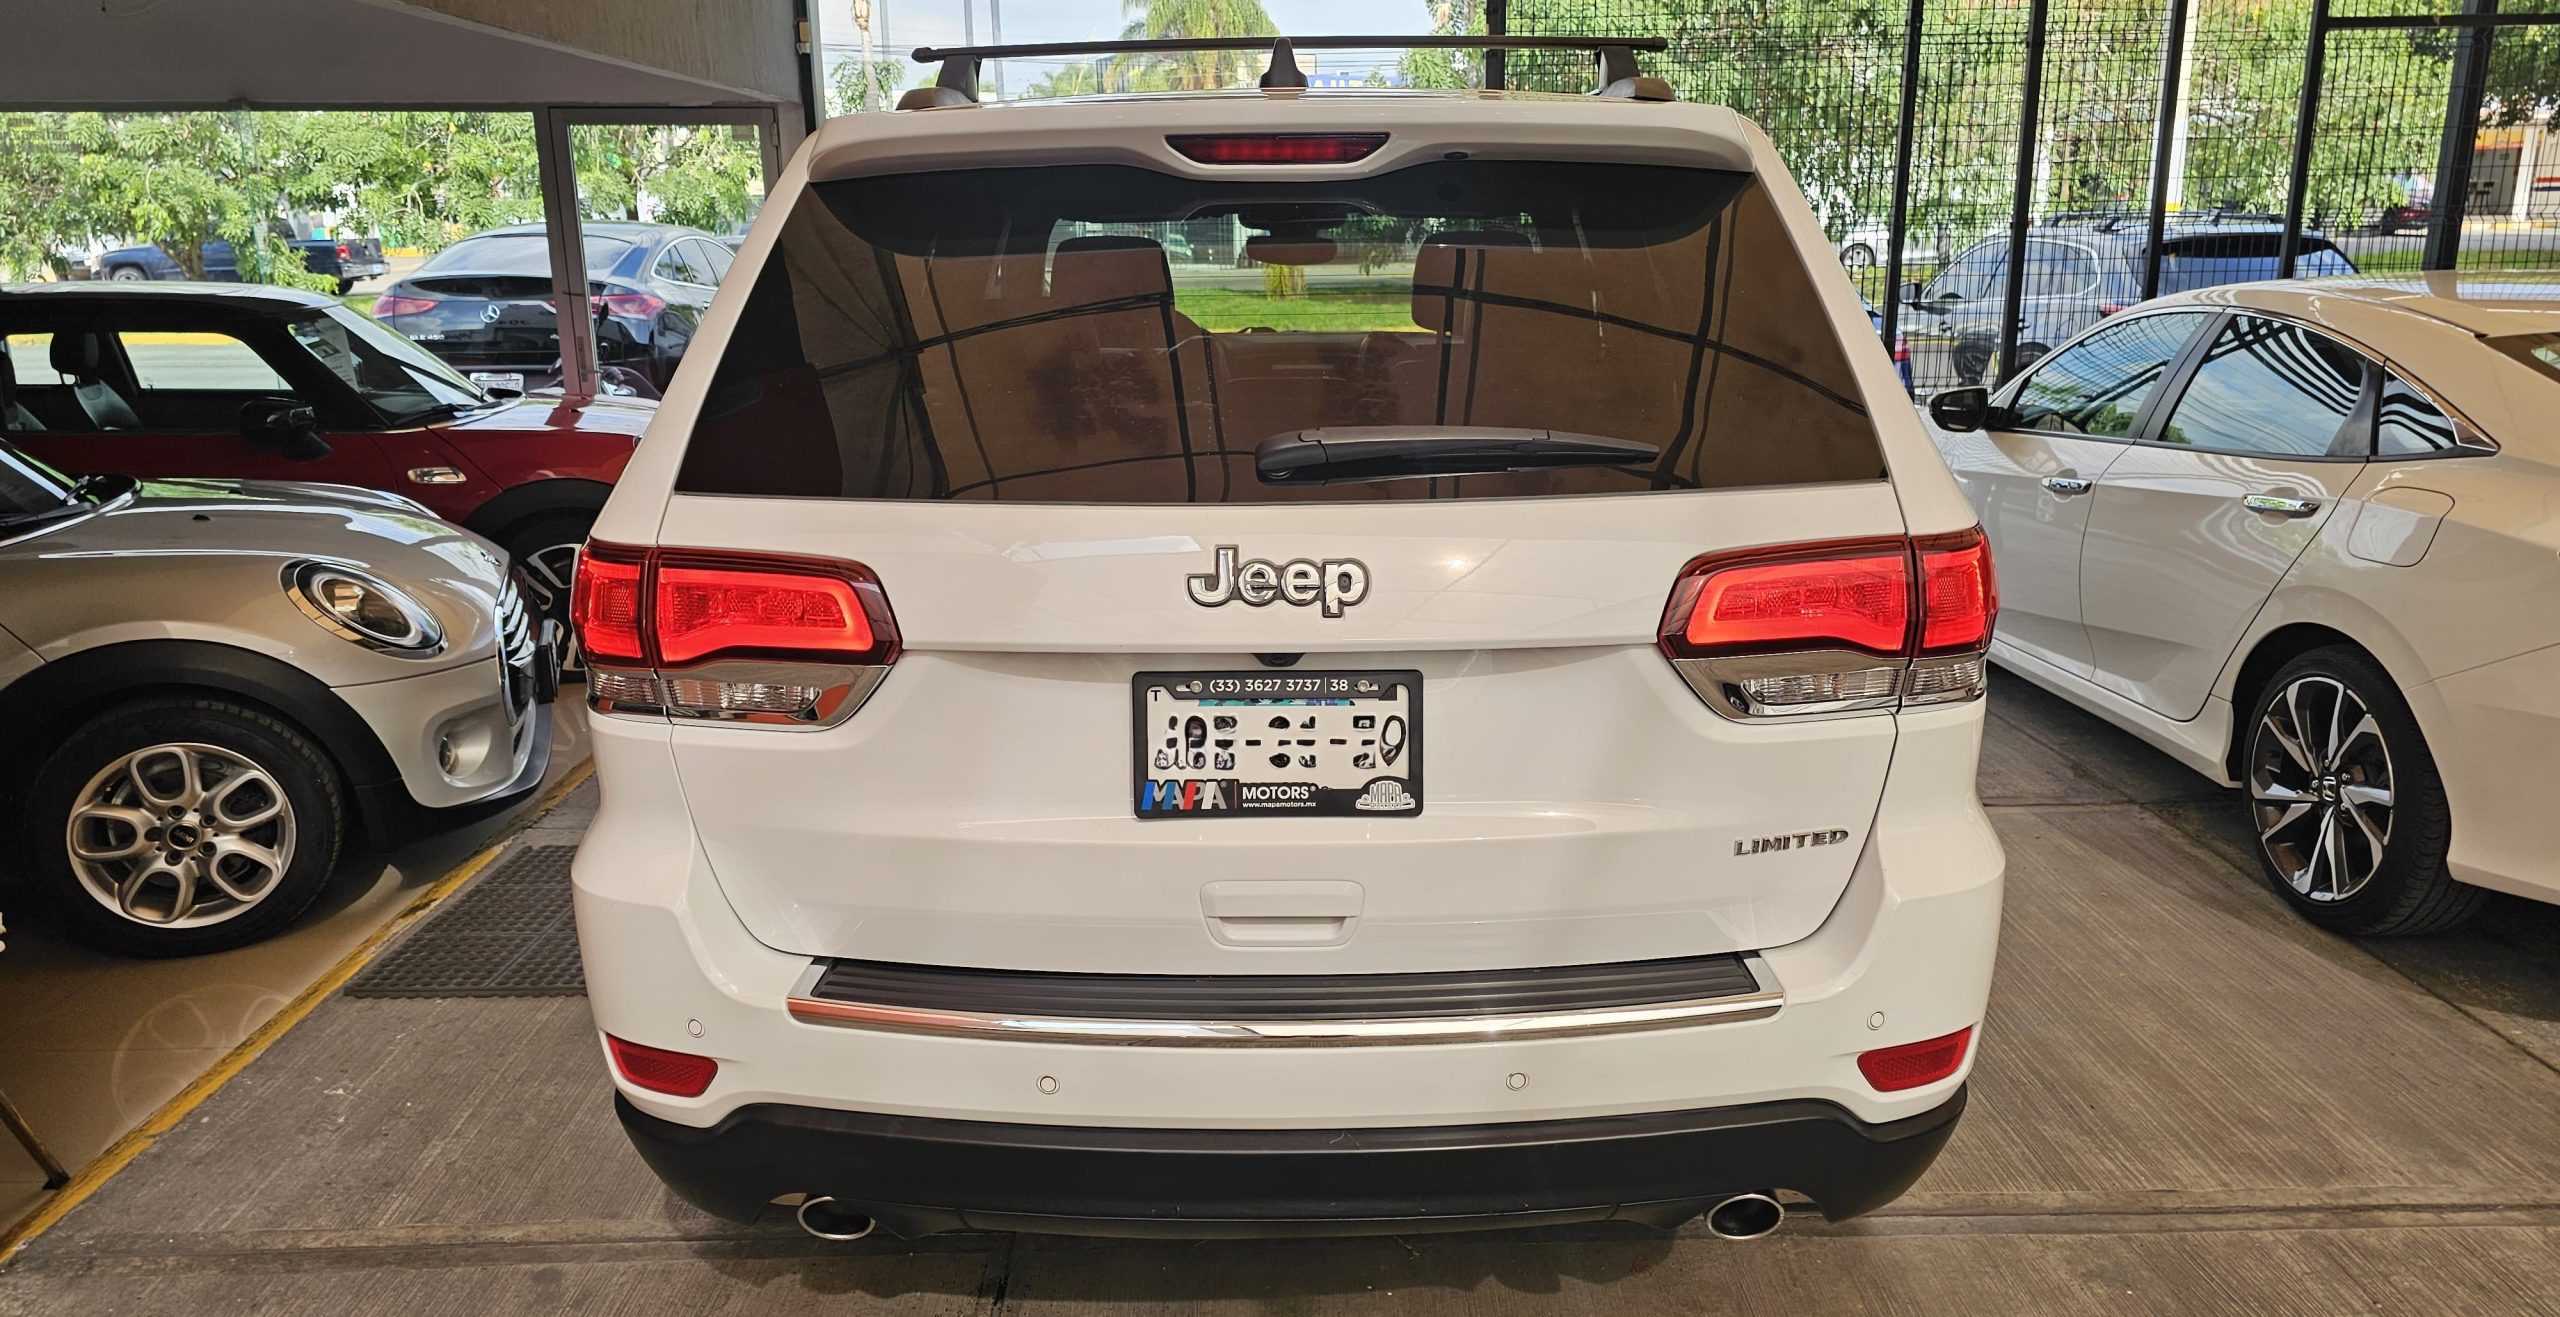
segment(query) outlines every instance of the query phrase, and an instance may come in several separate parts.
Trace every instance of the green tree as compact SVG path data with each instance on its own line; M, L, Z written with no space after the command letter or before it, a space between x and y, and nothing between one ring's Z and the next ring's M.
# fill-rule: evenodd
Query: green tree
M1122 13L1131 20L1123 36L1146 39L1277 35L1277 30L1259 0L1122 0ZM1260 68L1261 59L1249 53L1241 61L1234 52L1209 52L1133 56L1113 61L1126 80L1123 84L1159 81L1170 90L1207 90L1232 85L1245 67Z
M751 214L751 192L761 173L761 156L751 136L743 139L724 125L580 125L571 135L578 158L581 213L586 218L644 219L723 230Z
M1050 99L1094 95L1105 90L1107 60L1071 62L1044 74L1024 89L1024 96L1035 99Z
M1481 52L1415 49L1406 51L1399 64L1399 74L1406 85L1419 88L1454 89L1481 85L1483 79ZM1433 35L1486 35L1486 29L1482 0L1425 0L1425 8L1431 17ZM1533 29L1514 23L1512 30L1525 32Z
M893 107L900 93L898 83L901 64L895 61L859 59L844 59L835 64L830 83L830 114L846 114Z
M465 234L500 225L538 221L543 214L531 117L517 112L280 112L257 116L260 141L279 144L278 166L291 207L344 214L343 230L381 235L386 242L434 251Z
M0 136L11 144L0 156L0 213L10 217L0 241L0 259L16 269L66 271L57 245L83 245L102 240L155 242L188 278L203 278L205 245L230 241L244 269L268 268L279 282L314 285L278 234L268 232L286 190L273 156L257 143L243 116L224 113L0 115Z

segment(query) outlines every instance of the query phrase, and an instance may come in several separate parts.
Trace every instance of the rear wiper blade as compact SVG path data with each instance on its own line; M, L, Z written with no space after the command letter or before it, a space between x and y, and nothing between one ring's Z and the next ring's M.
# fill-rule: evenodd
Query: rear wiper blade
M1255 467L1260 482L1275 485L1316 485L1587 466L1636 466L1658 460L1658 447L1638 441L1550 430L1463 426L1368 426L1307 429L1273 434L1255 447Z

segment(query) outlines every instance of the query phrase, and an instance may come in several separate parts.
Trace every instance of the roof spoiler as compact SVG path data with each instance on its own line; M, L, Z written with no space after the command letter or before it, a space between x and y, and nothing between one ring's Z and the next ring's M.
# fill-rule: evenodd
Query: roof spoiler
M1666 80L1639 72L1635 51L1664 52L1670 43L1662 37L1509 35L1488 36L1404 34L1379 36L1253 37L1210 37L919 48L911 55L917 63L941 62L934 84L905 91L896 107L902 110L973 104L979 101L979 69L986 59L1175 53L1268 49L1271 56L1258 84L1265 89L1303 89L1309 84L1293 57L1296 49L1383 49L1574 50L1593 52L1598 64L1598 96L1643 101L1670 101L1677 98Z

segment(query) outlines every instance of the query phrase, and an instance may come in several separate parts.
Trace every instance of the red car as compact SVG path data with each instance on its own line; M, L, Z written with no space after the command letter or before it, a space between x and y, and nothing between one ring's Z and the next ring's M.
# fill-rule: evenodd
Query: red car
M0 286L0 369L14 370L18 405L0 424L19 447L63 471L157 478L196 476L320 481L395 491L505 547L522 567L538 606L564 622L575 554L654 410L654 403L619 397L580 401L482 389L410 341L326 296L262 286L128 283Z

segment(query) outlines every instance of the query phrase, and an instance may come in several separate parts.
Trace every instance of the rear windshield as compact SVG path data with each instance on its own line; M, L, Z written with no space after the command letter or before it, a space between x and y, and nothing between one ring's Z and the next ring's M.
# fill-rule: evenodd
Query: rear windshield
M2162 244L2161 293L2166 294L2227 284L2277 278L2281 274L2281 232L2254 233L2212 234L2170 239ZM2303 237L2297 246L2296 276L2303 277L2357 273L2354 264L2326 238Z
M479 274L509 274L548 277L551 268L548 237L537 233L493 236L467 239L443 251L419 269L421 274L457 271ZM582 240L586 270L592 274L609 270L633 244L611 237L587 236Z
M2532 367L2547 377L2560 381L2560 333L2534 333L2491 337L2484 340L2488 345Z
M1881 479L1882 457L1839 338L1815 303L1813 279L1758 182L1744 173L1616 164L1442 160L1359 180L1293 184L1184 179L1135 167L1090 165L943 172L815 184L790 214L718 365L678 478L682 492L779 496L1094 503L1258 502L1576 495ZM1322 484L1267 484L1254 449L1272 436L1349 426L1422 442L1526 431L1634 442L1601 465Z

